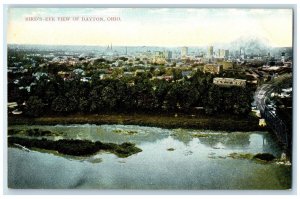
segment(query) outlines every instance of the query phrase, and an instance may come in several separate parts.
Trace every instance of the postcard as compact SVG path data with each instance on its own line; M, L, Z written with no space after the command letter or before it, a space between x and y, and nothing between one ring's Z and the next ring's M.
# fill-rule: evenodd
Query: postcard
M80 189L115 190L292 190L293 88L293 69L294 65L293 46L293 26L294 8L286 6L278 7L235 7L167 6L163 7L147 6L124 7L120 6L16 6L10 5L7 10L7 120L7 183L9 189Z

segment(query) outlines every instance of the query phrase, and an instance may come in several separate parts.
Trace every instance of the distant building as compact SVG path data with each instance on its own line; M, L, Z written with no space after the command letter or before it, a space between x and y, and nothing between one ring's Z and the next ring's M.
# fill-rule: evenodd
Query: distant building
M32 76L36 78L36 80L38 80L42 77L48 77L48 74L43 72L35 72L37 73L33 73Z
M240 50L240 57L241 59L245 59L246 57L245 49L241 47Z
M159 56L159 58L163 58L164 56L163 52L161 51L155 51L154 54L154 56L158 58Z
M219 78L217 77L213 79L213 84L215 84L221 86L236 86L245 87L246 85L246 80L242 79L228 78Z
M166 62L166 57L165 59L166 53L161 51L160 51L156 51L154 52L153 63L160 64L165 64Z
M168 60L170 60L172 57L172 52L170 51L164 51L164 58Z
M59 76L64 79L67 79L71 77L71 72L61 71L60 71L56 74Z
M292 62L284 62L284 67L292 67Z
M192 71L190 70L188 71L182 71L182 76L185 77L190 78L192 74Z
M224 50L224 58L227 59L229 58L229 50Z
M99 78L100 76L100 80L111 79L112 77L112 75L110 74L100 74Z
M91 81L91 77L83 77L79 80L82 82L90 82Z
M208 47L207 58L211 58L209 59L213 58L213 46L210 46Z
M217 57L223 59L228 59L229 55L229 50L222 49L218 49L218 52Z
M223 70L223 65L215 64L206 64L203 68L203 72L205 73L218 74L222 72Z
M18 106L17 102L9 102L7 103L8 107L8 108L13 109L17 107Z
M287 61L285 59L285 52L282 52L281 55L281 61L283 62Z
M217 53L217 57L220 58L221 58L221 49L218 49Z
M115 50L113 50L112 43L111 44L107 46L105 53L105 55L110 57L114 56L118 56L118 52Z
M188 47L182 47L181 50L181 58L186 58L188 54Z
M124 72L123 75L125 77L132 77L136 74L133 72Z
M170 76L165 75L161 76L156 76L152 77L151 81L152 80L164 80L169 81L173 80L173 76Z

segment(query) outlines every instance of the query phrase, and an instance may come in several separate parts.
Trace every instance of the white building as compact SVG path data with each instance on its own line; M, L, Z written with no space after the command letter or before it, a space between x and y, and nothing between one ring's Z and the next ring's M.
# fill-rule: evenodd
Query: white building
M181 50L181 58L186 58L188 55L188 47L182 47Z
M220 86L236 86L245 87L246 85L246 80L241 79L229 78L221 78L217 77L213 79L213 83Z
M208 47L207 58L211 58L209 59L213 58L213 46L210 46Z

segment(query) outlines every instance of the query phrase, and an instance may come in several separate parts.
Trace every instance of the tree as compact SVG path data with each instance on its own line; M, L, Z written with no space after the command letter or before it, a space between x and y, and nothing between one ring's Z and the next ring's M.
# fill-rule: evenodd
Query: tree
M40 116L44 114L44 105L42 101L39 97L35 96L30 96L26 103L26 106L25 111L26 115L36 117Z
M165 104L167 109L171 111L173 111L177 109L178 97L178 96L180 93L180 85L176 82L172 84L169 90L166 95L165 100L166 104Z
M239 115L247 115L251 110L252 94L248 89L244 88L235 88L237 89L233 90L235 98L234 97L233 108L233 113Z
M51 110L60 114L63 114L68 113L68 102L66 97L64 96L57 96L53 101L51 106Z
M155 103L154 105L155 109L160 110L164 103L165 98L168 92L170 85L169 83L164 80L159 80L153 85L155 89L154 90Z
M198 91L191 83L187 82L182 84L181 83L180 91L177 91L181 94L179 95L178 96L178 101L181 107L186 111L193 107L194 106L198 100L199 96L200 96Z
M107 86L102 89L101 95L102 103L104 104L104 108L107 110L112 110L116 107L117 101L117 97L115 92L112 86L110 85Z
M152 110L153 106L154 108L155 99L153 93L152 85L150 81L146 79L145 80L139 79L136 83L133 89L133 94L136 100L136 104L138 109L141 110L148 110L146 111Z
M211 114L216 113L219 109L220 111L221 99L222 95L221 91L219 87L215 85L212 85L209 89L207 97L206 95L205 103L204 107L206 114Z
M89 95L90 111L91 112L99 112L103 110L104 106L103 102L101 98L101 94L103 86L102 85L98 85L98 86L93 87Z
M90 105L89 100L85 97L80 97L79 99L79 103L78 108L80 112L84 113L88 113L89 111Z

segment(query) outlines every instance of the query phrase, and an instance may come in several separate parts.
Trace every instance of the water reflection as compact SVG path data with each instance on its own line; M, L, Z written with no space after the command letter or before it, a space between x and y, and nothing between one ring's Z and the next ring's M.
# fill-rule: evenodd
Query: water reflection
M278 157L280 156L282 152L280 148L276 142L274 141L274 137L268 133L263 133L262 136L262 144L263 152L268 152L272 151L274 155Z
M248 147L250 143L250 135L247 133L227 133L226 135L222 134L209 135L207 138L199 140L201 141L201 143L214 148L219 147L220 149L220 146L234 148L239 148Z
M173 138L174 139L179 141L185 144L186 145L190 144L188 143L191 142L193 138L191 134L191 132L190 134L187 130L183 129L174 129L171 135Z
M93 141L98 140L117 143L128 141L136 143L143 151L127 158L119 158L112 153L101 152L88 157L72 157L56 153L50 153L46 151L37 151L25 152L16 148L8 148L8 186L16 188L68 188L129 189L279 189L288 188L289 176L287 176L288 169L283 169L277 164L258 164L253 161L225 158L231 153L255 153L268 152L276 155L279 150L267 132L219 132L179 129L167 129L126 125L77 125L65 126L59 125L57 126L17 126L13 128L38 128L52 131L61 132L59 136L48 137L48 139L88 139ZM131 135L121 133L117 133L119 129L126 131L137 131Z
M93 125L88 124L84 125L67 125L45 126L33 125L35 126L16 126L10 127L16 129L31 129L36 128L50 131L54 133L53 136L47 136L47 139L55 140L64 139L76 139L96 141L117 143L119 144L125 142L132 142L138 145L148 142L156 142L167 138L171 135L172 139L182 142L185 146L189 146L192 141L196 139L199 143L214 149L237 148L235 149L258 148L263 149L264 152L270 151L276 149L276 144L268 133L262 132L220 132L192 130L186 129L167 129L130 125ZM132 134L121 133L129 131L135 132Z
M214 148L222 148L226 147L235 148L241 148L248 147L250 144L250 134L245 132L221 133L212 132L208 131L202 131L202 132L190 130L180 129L175 129L173 133L171 134L174 139L184 143L185 145L189 145L190 142L195 138L199 139L201 143L207 146Z

